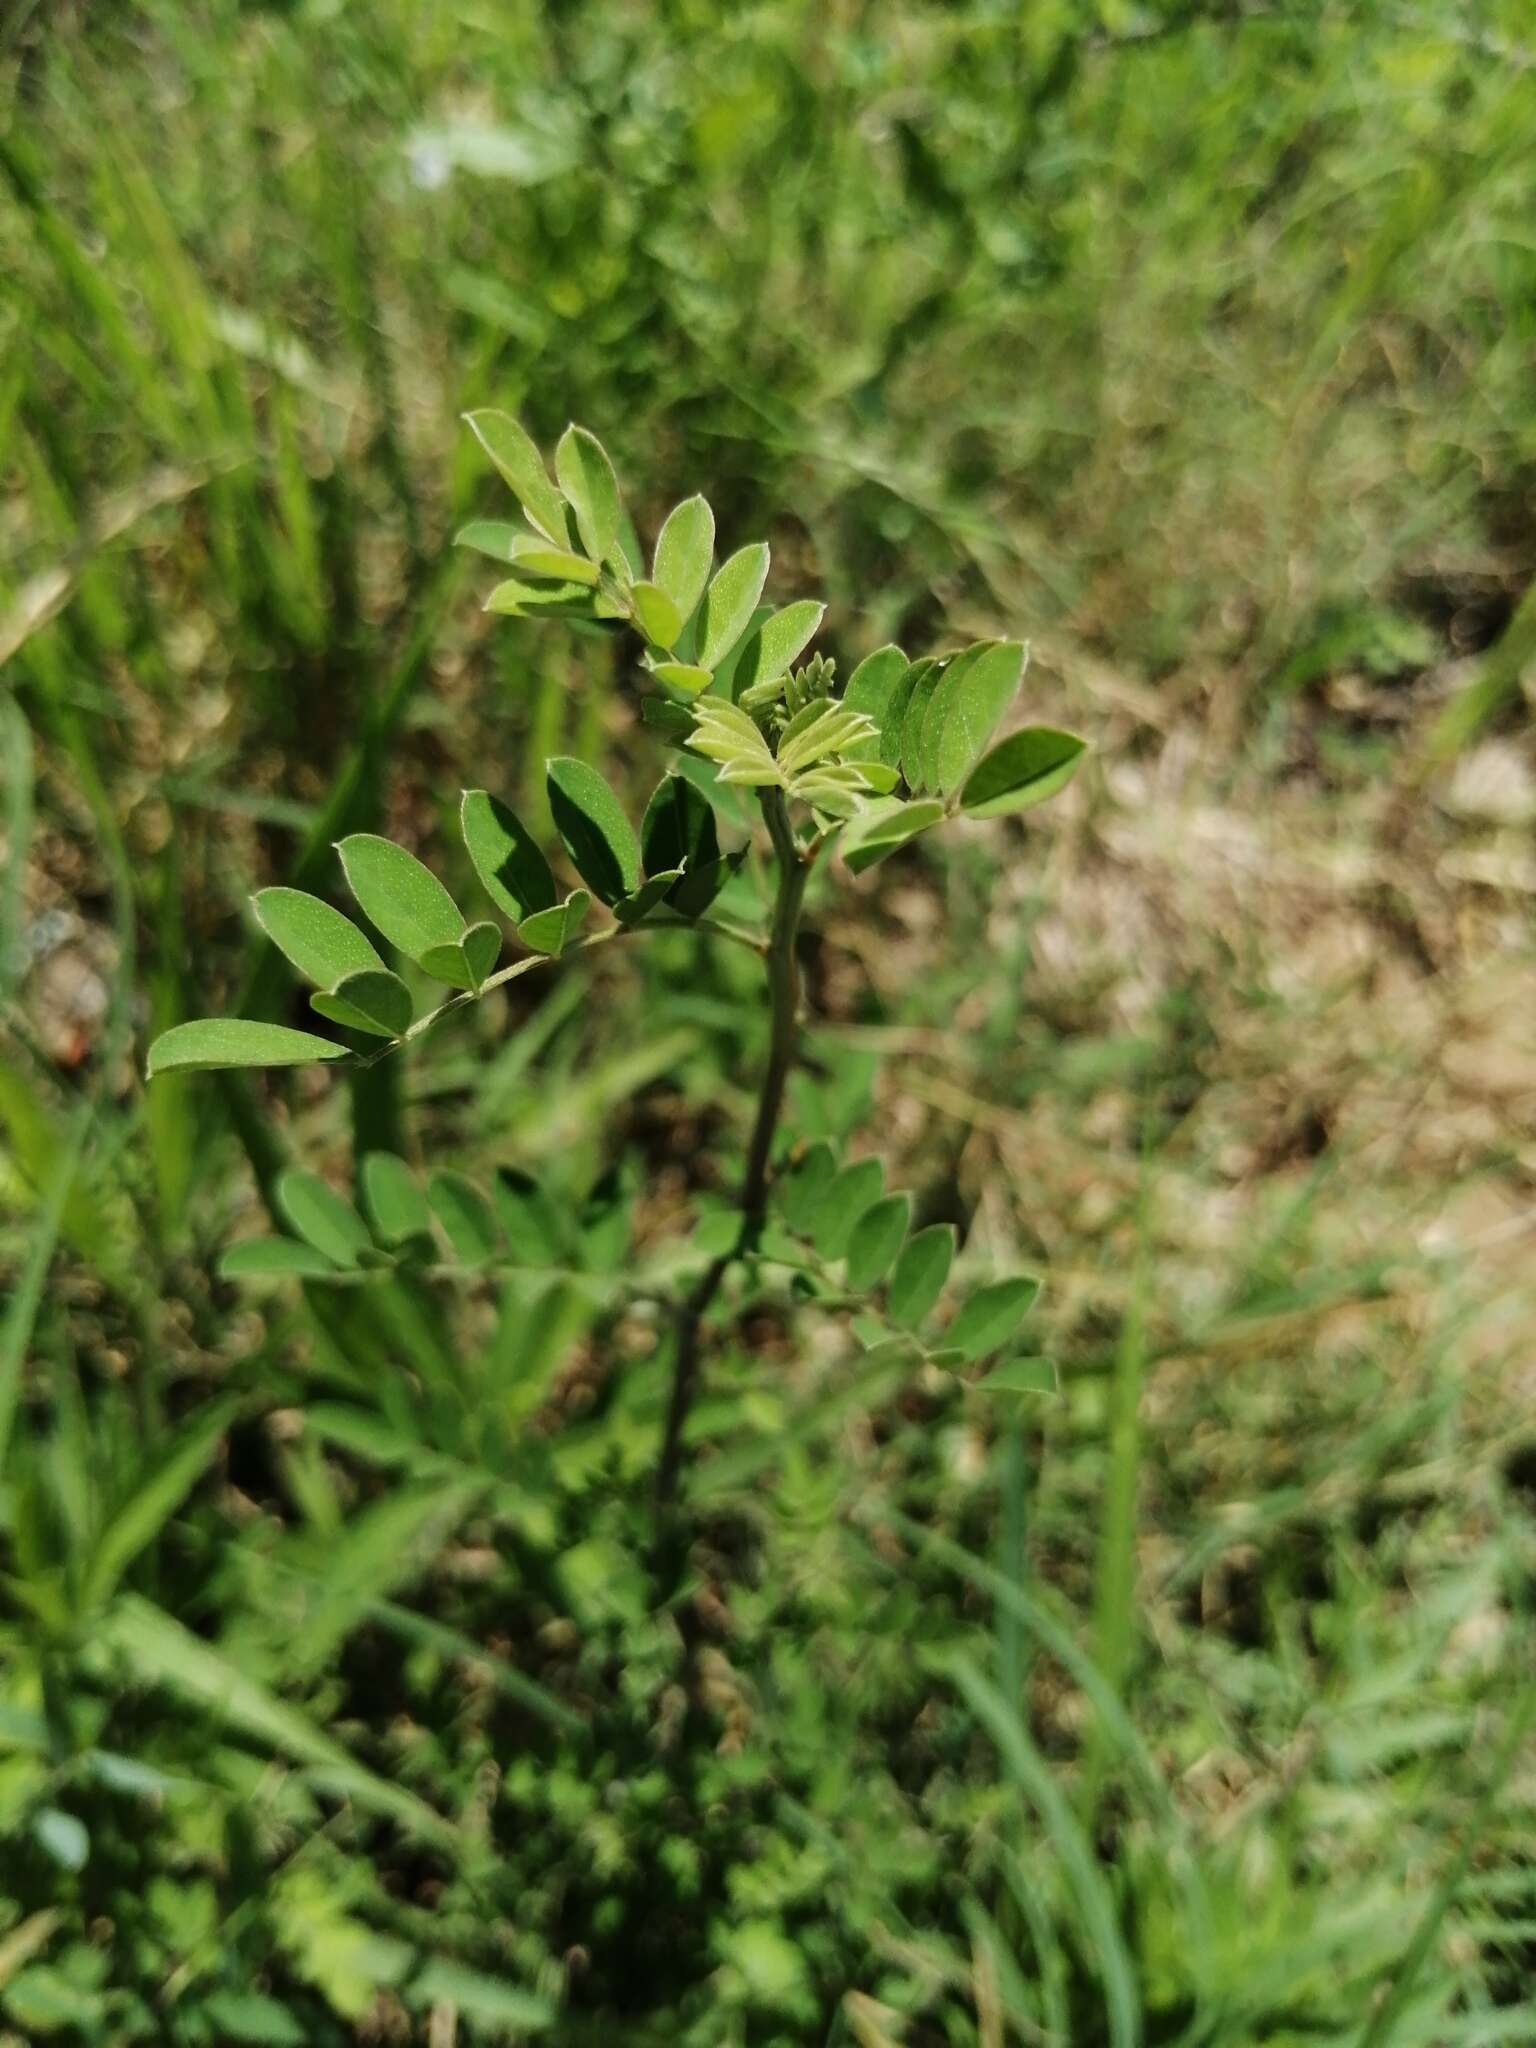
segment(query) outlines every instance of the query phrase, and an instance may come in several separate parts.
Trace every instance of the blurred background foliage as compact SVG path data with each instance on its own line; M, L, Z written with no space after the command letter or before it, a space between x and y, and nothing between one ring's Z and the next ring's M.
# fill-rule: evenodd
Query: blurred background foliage
M1536 1772L1526 1739L1536 1450L1531 1424L1531 905L1536 42L1524 0L659 4L10 0L0 14L0 833L0 2039L70 2044L622 2039L639 2043L1498 2044L1536 2038ZM214 1268L289 1155L345 1176L368 1146L539 1171L583 1210L589 1273L683 1231L730 1180L759 1032L751 968L680 937L590 973L579 964L368 1085L138 1080L147 1036L185 1014L302 1015L244 903L265 880L331 887L333 839L378 825L452 872L458 789L486 779L539 816L545 752L576 751L643 792L656 765L607 642L485 621L453 527L497 496L456 415L483 403L517 412L547 444L574 415L615 453L642 530L704 487L729 545L768 532L780 597L824 590L835 653L1029 634L1037 708L1090 732L1099 764L1046 825L974 829L812 907L813 1057L798 1086L801 1129L877 1132L928 1219L959 1223L973 1272L1039 1264L1062 1397L1000 1427L958 1385L851 1376L845 1352L795 1349L766 1303L714 1359L695 1487L704 1696L679 1693L674 1618L650 1614L640 1556L667 1347L653 1319L576 1283L457 1299L235 1293Z

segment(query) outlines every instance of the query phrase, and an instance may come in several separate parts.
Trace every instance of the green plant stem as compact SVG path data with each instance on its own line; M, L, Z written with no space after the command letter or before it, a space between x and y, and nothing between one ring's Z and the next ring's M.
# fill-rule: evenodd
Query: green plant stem
M711 1261L680 1306L677 1319L672 1386L654 1492L658 1516L664 1519L675 1505L681 1469L684 1431L699 1380L703 1323L732 1264L757 1246L766 1218L773 1144L798 1040L800 995L796 942L812 860L796 843L782 790L766 790L760 800L778 864L777 891L766 956L770 1012L770 1045L760 1087L740 1199L740 1223L734 1245Z

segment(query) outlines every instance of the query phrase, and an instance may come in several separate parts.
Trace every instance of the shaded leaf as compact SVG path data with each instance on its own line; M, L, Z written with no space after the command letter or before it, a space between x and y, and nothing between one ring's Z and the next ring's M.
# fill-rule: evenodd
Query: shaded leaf
M910 1197L904 1193L894 1193L876 1202L859 1217L849 1237L846 1252L845 1275L849 1288L861 1292L872 1287L884 1276L899 1252L909 1227L911 1206Z
M547 786L552 815L562 841L580 876L600 899L609 905L634 892L642 879L639 842L612 790L596 771L573 757L556 757L546 763Z
M590 616L594 608L593 592L585 583L541 581L531 576L516 575L503 580L493 588L482 607L486 613L511 616L568 615L582 617Z
M311 1244L287 1237L261 1237L242 1240L226 1249L218 1262L220 1276L231 1280L272 1276L327 1277L336 1271L335 1265Z
M378 1239L387 1244L396 1244L430 1230L431 1214L424 1191L404 1160L394 1153L378 1151L365 1155L361 1170L363 1198Z
M568 1247L560 1210L535 1177L518 1168L505 1165L497 1169L493 1184L493 1199L514 1260L532 1266L560 1264Z
M228 1398L215 1402L180 1427L166 1453L106 1523L92 1551L84 1588L86 1605L97 1608L112 1596L132 1562L161 1532L201 1476L238 1411L238 1402Z
M669 892L668 905L684 917L695 918L703 915L747 858L748 849L743 847L715 861L689 868Z
M465 413L464 418L519 501L530 522L557 546L566 543L564 505L545 469L542 457L522 427L507 414L493 408Z
M980 762L964 785L960 806L970 816L983 818L1016 813L1050 798L1072 778L1086 750L1086 743L1076 735L1050 728L1038 727L1020 729L1003 740Z
M349 885L361 908L387 941L416 961L433 946L457 945L464 929L464 918L439 879L407 850L378 835L360 832L341 840L338 849Z
M404 981L383 967L345 975L333 990L317 992L310 999L312 1008L335 1023L388 1038L399 1038L409 1027L413 1018L413 1002Z
M782 1182L780 1190L780 1205L786 1221L792 1229L802 1235L808 1235L815 1217L837 1171L835 1155L829 1143L820 1141L809 1147Z
M747 545L727 560L709 585L701 602L697 629L698 663L713 671L746 631L766 580L770 556L766 542Z
M671 601L684 623L691 617L708 583L713 557L715 526L713 512L704 498L697 495L680 503L669 515L657 540L653 570L654 583Z
M917 1232L903 1248L891 1277L887 1295L888 1315L899 1328L910 1330L922 1322L935 1306L943 1289L952 1261L956 1243L954 1226L940 1222Z
M689 871L719 859L719 841L713 809L700 791L683 776L669 773L663 777L650 797L642 822L640 834L644 869L647 875L686 867Z
M270 887L257 892L252 899L253 910L263 929L292 965L319 988L331 989L347 975L370 970L382 970L386 965L362 930L346 916L321 899L289 887Z
M357 1265L359 1252L372 1249L372 1239L365 1223L352 1204L312 1171L295 1168L282 1173L276 1185L276 1202L286 1220L302 1239L331 1260L337 1267L352 1268Z
M532 913L555 906L558 892L547 858L510 808L483 790L464 791L461 803L461 832L479 880L498 908L517 924Z
M995 1394L1029 1396L1054 1395L1060 1392L1059 1377L1052 1361L1043 1357L1021 1357L1004 1363L974 1383L978 1391Z
M550 956L558 956L578 933L590 907L591 897L585 889L575 889L562 903L534 913L518 926L518 937L531 951Z
M981 1287L962 1306L942 1335L945 1347L958 1351L968 1361L1001 1348L1011 1337L1041 1291L1038 1279L1018 1276Z
M483 1265L499 1250L499 1235L491 1205L485 1194L466 1176L452 1171L434 1171L427 1182L427 1201L455 1255L466 1265Z
M209 1019L174 1026L154 1041L148 1054L148 1077L167 1071L197 1071L227 1068L287 1066L348 1058L348 1048L309 1033L267 1023L234 1019Z
M875 742L858 750L861 756L867 751L895 766L899 756L899 748L882 757L885 738L894 720L898 734L905 705L901 686L911 666L902 650L893 643L871 652L855 669L841 700L848 709L861 712L872 720L878 736Z
M618 900L613 906L615 917L629 927L640 923L648 912L658 904L681 877L683 870L679 867L651 876L635 892Z
M826 1188L811 1220L809 1234L818 1254L830 1261L842 1257L847 1250L854 1228L867 1210L880 1198L884 1177L881 1161L874 1158L864 1158L841 1169Z

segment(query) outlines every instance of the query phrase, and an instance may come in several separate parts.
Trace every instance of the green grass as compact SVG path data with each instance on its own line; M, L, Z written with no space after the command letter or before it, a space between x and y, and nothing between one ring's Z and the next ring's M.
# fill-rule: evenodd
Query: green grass
M0 34L8 110L0 129L0 671L0 2041L102 2043L599 2041L1451 2048L1535 2039L1529 1702L1529 929L1521 880L1532 467L1536 50L1523 6L1031 7L255 6L22 9ZM805 1127L872 1130L977 1274L1035 1263L1062 1394L1000 1422L960 1385L786 1352L772 1300L721 1341L697 1415L702 1702L678 1699L675 1617L651 1614L641 1560L666 1358L655 1324L596 1289L236 1293L215 1271L292 1156L345 1180L363 1151L535 1166L576 1196L619 1167L647 1248L674 1236L730 1153L757 1044L751 963L668 936L643 960L575 966L350 1089L139 1077L148 1038L189 1013L300 1018L284 966L244 908L262 881L329 887L334 839L383 825L451 870L458 788L491 777L542 828L542 756L572 752L639 786L652 760L602 641L490 623L449 536L490 498L457 414L490 402L529 418L547 442L575 415L656 490L639 523L708 482L727 538L770 529L785 594L814 568L842 665L884 639L1031 635L1039 705L1091 731L1099 759L1054 837L963 838L941 866L904 856L815 928L812 1062L796 1083Z

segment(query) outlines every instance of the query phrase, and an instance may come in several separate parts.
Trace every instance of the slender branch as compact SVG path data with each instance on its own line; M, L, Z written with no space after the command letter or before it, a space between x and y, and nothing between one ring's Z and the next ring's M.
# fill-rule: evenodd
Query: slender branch
M733 1263L756 1248L766 1220L772 1149L799 1035L800 981L795 945L812 862L796 842L782 791L768 788L761 793L761 805L778 863L777 890L766 954L771 1021L769 1051L760 1086L740 1200L740 1224L734 1245L711 1261L680 1306L677 1320L672 1387L654 1490L658 1515L664 1518L675 1504L681 1467L684 1429L698 1385L704 1319Z

